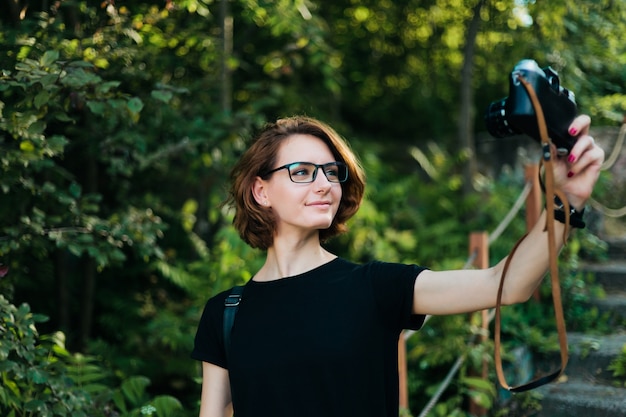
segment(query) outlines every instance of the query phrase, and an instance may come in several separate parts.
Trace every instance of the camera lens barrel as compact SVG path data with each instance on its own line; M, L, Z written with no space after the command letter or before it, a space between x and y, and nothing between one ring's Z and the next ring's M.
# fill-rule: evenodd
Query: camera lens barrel
M565 154L570 151L577 138L570 136L567 129L576 116L577 110L574 93L561 87L557 72L550 68L541 69L534 60L526 59L520 61L514 68L509 77L509 96L503 99L491 103L487 108L484 119L487 129L491 135L497 138L503 138L523 133L540 142L541 140L534 107L525 86L520 82L520 77L524 78L527 84L532 87L541 105L547 126L548 134L560 153Z
M508 122L506 110L507 102L507 98L505 98L492 102L488 107L485 116L485 121L488 132L493 136L497 138L505 138L520 133L517 129L516 129Z

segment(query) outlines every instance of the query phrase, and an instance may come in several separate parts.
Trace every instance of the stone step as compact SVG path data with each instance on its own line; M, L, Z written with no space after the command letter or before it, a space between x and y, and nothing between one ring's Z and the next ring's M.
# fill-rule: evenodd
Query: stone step
M612 373L608 368L612 361L621 354L623 348L626 344L626 331L609 335L591 335L573 332L568 332L569 360L564 373L565 377L581 378L586 380L610 384L614 381ZM537 359L536 368L539 374L546 374L555 371L560 365L560 355L558 351Z
M608 417L626 416L626 388L620 388L607 385L600 385L588 380L570 377L561 382L549 384L539 388L538 392L543 395L541 402L542 409L535 417Z
M620 260L612 260L599 263L587 263L581 264L581 268L585 271L594 274L596 283L600 285L608 292L626 292L626 257Z
M611 238L603 239L608 245L608 255L610 259L622 259L626 258L626 238L620 237L622 238Z
M612 382L612 372L608 370L609 365L615 358L621 354L623 348L626 344L626 333L618 333L607 335L594 336L586 334L576 333L568 333L569 359L568 364L564 375L576 377L581 377L589 380L604 381L608 383Z
M602 316L606 314L609 318L609 325L617 327L622 327L626 326L626 291L615 291L613 292L608 292L604 298L591 300L591 304L597 307L600 314Z

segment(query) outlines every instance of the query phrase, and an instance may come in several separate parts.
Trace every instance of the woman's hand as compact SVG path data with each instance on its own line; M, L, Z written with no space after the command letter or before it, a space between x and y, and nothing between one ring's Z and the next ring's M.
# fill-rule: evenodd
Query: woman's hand
M600 170L604 160L604 151L595 142L593 138L589 135L590 117L586 115L581 115L576 118L570 126L569 132L573 136L578 137L577 141L568 155L557 158L555 166L555 183L558 188L564 192L571 206L577 210L582 210L591 194L599 176Z

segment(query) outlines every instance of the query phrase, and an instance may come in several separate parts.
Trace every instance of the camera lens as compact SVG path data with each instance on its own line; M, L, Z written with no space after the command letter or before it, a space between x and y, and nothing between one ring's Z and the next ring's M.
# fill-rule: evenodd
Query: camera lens
M506 107L507 98L501 100L495 101L490 104L486 112L485 117L486 126L489 133L493 136L498 138L502 138L514 135L519 133L516 129L507 122Z

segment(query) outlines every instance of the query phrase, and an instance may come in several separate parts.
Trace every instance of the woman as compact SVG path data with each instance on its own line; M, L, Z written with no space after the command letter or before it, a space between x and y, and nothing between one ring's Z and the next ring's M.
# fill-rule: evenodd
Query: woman
M267 250L265 263L247 284L233 329L227 359L222 332L225 292L208 301L199 326L192 357L203 362L203 380L200 417L222 417L230 413L231 402L237 417L364 416L398 416L397 341L402 328L419 329L426 315L454 314L494 307L503 262L485 270L430 271L418 266L375 262L359 265L340 258L324 249L321 242L345 230L345 222L356 213L364 192L364 175L356 158L347 145L332 128L312 118L294 117L268 124L233 169L230 201L236 208L234 223L241 236L250 246ZM582 210L598 177L604 154L589 135L590 117L580 116L571 125L570 133L578 139L570 154L555 165L555 182L576 210ZM544 276L549 262L544 215L518 249L510 265L502 296L503 304L523 302L529 298ZM562 247L563 224L555 222L558 245Z

